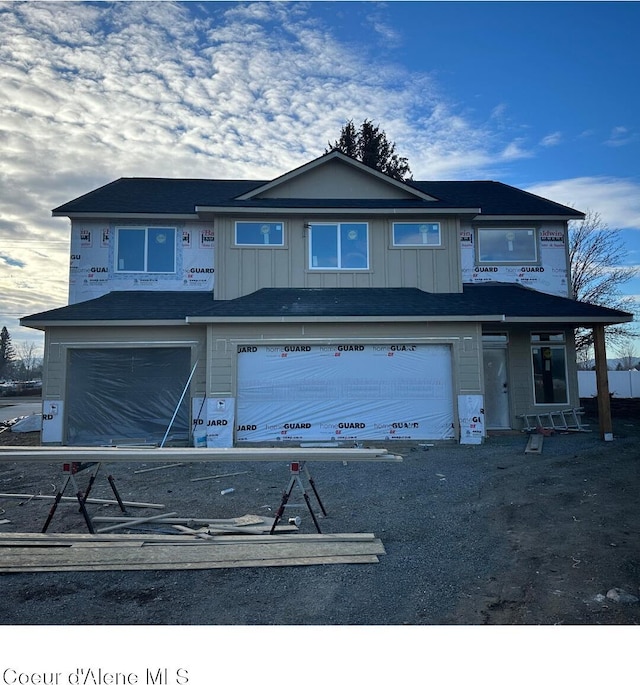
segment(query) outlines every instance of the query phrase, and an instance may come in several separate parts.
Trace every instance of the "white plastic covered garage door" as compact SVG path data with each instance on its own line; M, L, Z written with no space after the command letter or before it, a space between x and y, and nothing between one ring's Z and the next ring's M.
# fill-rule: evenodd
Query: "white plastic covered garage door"
M446 439L453 437L453 401L451 351L449 346L408 344L386 345L339 344L328 345L283 344L272 346L239 346L236 441L321 440Z

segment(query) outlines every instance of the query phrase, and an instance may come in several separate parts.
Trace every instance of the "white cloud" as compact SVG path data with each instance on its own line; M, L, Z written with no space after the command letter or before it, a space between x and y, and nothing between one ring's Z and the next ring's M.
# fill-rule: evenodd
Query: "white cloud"
M621 147L636 142L639 138L638 134L635 133L624 126L616 126L611 131L609 137L605 142L605 145L612 147Z
M534 153L530 150L523 147L523 140L514 140L507 145L501 153L501 159L508 161L511 161L524 158L532 157Z
M560 203L572 206L582 211L592 210L598 212L609 226L613 228L629 228L640 229L640 183L631 179L623 179L611 177L581 177L549 182L543 182L527 187L528 191Z
M408 156L415 178L475 177L495 167L531 155L518 140L505 142L480 122L469 120L441 97L431 77L373 57L356 43L343 44L310 13L307 3L208 3L138 2L98 3L0 2L0 202L4 212L0 224L0 251L10 259L25 263L17 272L8 262L0 266L3 303L0 319L17 336L37 335L16 327L20 316L63 305L67 297L68 257L68 221L50 218L50 209L120 176L172 176L270 179L321 154L348 118L358 122L368 117L381 125L401 155ZM374 14L375 21L361 41L369 46L395 39L390 25Z
M563 136L561 132L555 132L546 136L540 141L540 145L544 147L551 147L559 145L562 141Z

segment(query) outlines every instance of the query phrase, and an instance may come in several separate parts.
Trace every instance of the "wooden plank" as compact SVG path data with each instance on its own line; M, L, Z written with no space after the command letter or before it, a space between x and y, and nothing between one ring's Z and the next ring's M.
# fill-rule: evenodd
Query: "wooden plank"
M147 517L130 518L126 523L119 523L97 530L96 533L107 532L136 525L140 525L156 521L165 517L165 514L164 514ZM169 516L173 516L177 514L177 512L171 512L166 515Z
M131 545L118 545L106 547L91 546L51 547L38 547L3 549L3 558L0 562L0 567L17 563L27 566L51 563L58 565L66 563L94 563L109 562L126 564L164 562L178 563L196 561L236 561L246 559L274 559L278 558L352 555L377 555L384 554L384 547L380 541L353 543L306 543L294 546L283 544L275 544L267 546L249 544L221 545L205 543L187 546Z
M312 565L379 563L378 556L355 555L357 556L315 557L309 558L299 557L286 559L252 560L245 560L237 562L216 562L210 561L179 564L168 563L164 564L140 564L135 566L104 563L100 565L94 564L83 566L45 566L41 567L33 566L27 568L23 567L1 568L0 572L86 572L109 571L163 571L210 570L236 568L277 567Z
M530 434L527 445L525 449L525 453L530 454L538 454L542 453L543 441L544 436L540 433Z
M54 495L48 495L25 493L0 493L0 499L4 499L45 500L53 500L57 497ZM141 502L123 501L123 505L130 507L164 509L166 505ZM116 500L93 498L88 498L85 503L92 504L107 504L120 505ZM60 502L68 502L78 504L78 497L68 496L63 496Z
M144 533L130 534L122 533L118 534L64 533L37 533L3 532L0 536L0 541L14 541L19 542L32 540L45 542L58 540L75 543L86 542L105 545L112 542L129 541L135 541L144 543L181 544L192 544L194 540L189 536ZM224 540L218 540L216 544L244 543L251 542L251 544L269 544L286 542L292 544L315 541L319 542L328 541L338 541L342 542L355 541L365 541L377 539L374 533L367 532L363 533L326 533L322 534L312 533L287 536L281 539L276 535L248 541L245 535L226 536Z
M133 570L143 568L187 568L195 565L222 564L240 565L257 562L268 565L300 558L307 559L374 557L385 553L384 547L379 539L350 542L316 541L292 545L284 543L223 545L204 543L189 546L179 545L141 545L137 542L109 544L75 544L70 547L16 547L12 549L4 549L0 565L0 572L81 568L95 570L116 567Z
M247 514L243 516L239 517L223 519L183 517L171 517L167 515L163 518L158 519L159 522L177 524L196 526L217 525L221 525L248 526L267 523L272 524L275 518L273 518ZM92 522L108 522L117 523L132 520L130 516L96 516L92 517Z
M50 463L91 462L124 463L135 462L253 462L257 461L274 462L317 461L360 461L390 463L402 462L402 457L388 453L387 449L347 448L321 448L317 449L299 448L149 448L121 447L51 447L41 446L27 447L1 446L0 451L0 462L13 462L20 461Z

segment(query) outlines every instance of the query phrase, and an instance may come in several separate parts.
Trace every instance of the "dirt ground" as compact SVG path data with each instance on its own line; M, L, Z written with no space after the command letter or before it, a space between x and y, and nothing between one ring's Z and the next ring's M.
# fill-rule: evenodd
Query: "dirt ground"
M640 413L636 404L614 416L614 441L601 442L595 417L587 417L593 432L545 436L541 454L524 454L528 436L515 432L489 436L483 445L395 443L384 446L405 458L401 464L317 464L312 469L329 515L321 520L323 532L373 532L382 540L387 553L375 564L199 571L0 574L0 622L4 624L215 624L238 625L274 624L357 625L532 625L632 625L640 622ZM180 516L217 518L274 513L289 477L287 464L272 463L222 464L197 463L150 471L142 464L116 464L111 471L125 500L162 503ZM0 463L0 493L52 494L63 479L61 467L26 463ZM39 532L50 508L49 501L5 498L0 495L0 532ZM76 505L61 505L48 532L87 532ZM39 433L23 434L0 432L0 444L38 444ZM91 496L111 497L105 479L99 480ZM306 510L301 510L301 532L315 532ZM109 504L91 512L117 514L117 509ZM220 478L193 481L216 473Z

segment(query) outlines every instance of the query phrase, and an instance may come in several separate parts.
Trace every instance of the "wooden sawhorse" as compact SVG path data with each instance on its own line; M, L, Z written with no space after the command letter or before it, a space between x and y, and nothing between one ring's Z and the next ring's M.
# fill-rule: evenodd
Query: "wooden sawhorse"
M290 471L291 475L289 483L283 494L283 496L269 534L273 534L287 507L292 505L288 504L294 488L297 485L302 494L317 531L321 535L321 531L316 514L312 507L309 495L303 483L301 475L303 474L310 486L324 516L328 516L326 510L321 500L314 481L309 472L305 462L299 461L294 462L290 462Z
M86 507L86 503L99 471L101 467L101 463L92 463L71 462L63 464L63 472L67 473L66 477L62 486L58 490L44 525L41 532L46 533L67 487L71 484L79 504L80 510L90 533L96 533L91 518ZM78 473L86 469L92 469L86 489L84 492L80 489L75 477ZM114 477L109 474L107 479L122 512L126 514L126 509L123 501L116 487Z

